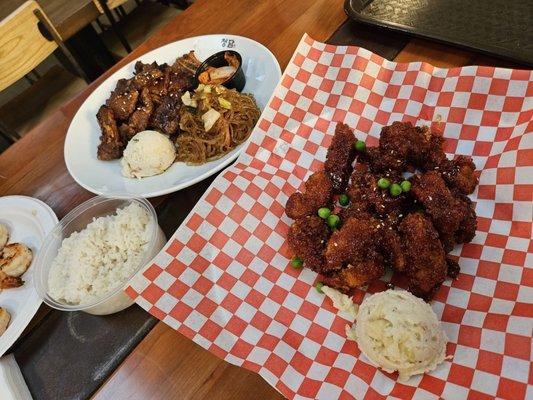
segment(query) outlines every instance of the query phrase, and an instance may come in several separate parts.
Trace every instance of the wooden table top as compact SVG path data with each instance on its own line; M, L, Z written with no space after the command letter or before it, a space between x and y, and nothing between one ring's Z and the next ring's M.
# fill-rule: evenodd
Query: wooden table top
M63 39L66 40L98 17L100 13L92 0L36 0L39 4ZM0 20L6 17L27 0L2 0L0 6Z
M246 36L265 44L274 54L284 69L302 35L306 32L317 40L324 41L333 36L341 26L350 33L352 26L346 26L342 0L261 1L257 0L199 0L135 50L50 117L43 121L23 138L0 156L0 195L19 194L37 197L51 206L60 218L77 205L93 195L76 184L67 172L63 157L63 143L70 121L85 98L108 76L123 65L147 51L176 40L197 35L222 32ZM282 396L263 381L258 375L226 363L162 323L158 323L108 379L93 398L98 400L111 399L206 399L210 398L223 399L278 399ZM494 61L462 50L417 39L406 40L394 59L401 62L421 60L443 67L459 66L474 63L494 64ZM151 200L157 204L165 204L166 196ZM378 44L380 39L373 38Z

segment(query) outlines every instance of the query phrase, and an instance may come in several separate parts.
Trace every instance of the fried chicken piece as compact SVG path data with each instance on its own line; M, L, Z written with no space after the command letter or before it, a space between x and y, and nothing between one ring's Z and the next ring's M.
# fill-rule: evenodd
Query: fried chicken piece
M113 110L103 104L100 108L97 114L97 119L101 129L102 133L100 137L100 143L98 147L97 154L98 159L103 160L111 160L121 158L123 150L125 146L119 133Z
M477 227L477 217L475 211L474 205L470 199L464 194L456 193L456 198L464 204L466 209L463 220L461 222L458 231L455 232L455 239L456 243L466 243L471 242L475 235Z
M402 242L402 246L406 261L405 273L409 280L409 290L414 294L427 300L431 298L434 293L440 286L445 279L447 271L447 266L444 250L440 241L438 233L429 219L423 213L412 213L405 217L400 224L399 229Z
M124 142L128 142L135 134L144 130L147 128L149 120L154 107L148 88L144 88L141 92L140 101L136 109L131 115L127 123L122 124L119 128L119 130Z
M375 280L380 278L384 273L384 268L382 263L377 260L369 260L366 262L360 262L353 265L349 265L345 268L324 277L323 282L327 286L335 288L345 293L349 293L354 288L366 285Z
M447 274L450 278L455 279L457 278L460 272L460 267L457 261L453 259L449 256L447 254L446 258L447 268Z
M401 172L408 170L412 170L416 167L420 168L424 170L431 169L443 162L446 158L445 154L442 149L443 138L432 132L428 127L415 127L409 122L394 122L392 125L384 127L381 132L379 146L376 148L369 148L361 158L370 164L373 171L378 172L389 171L389 170Z
M157 107L151 116L149 123L150 127L160 131L170 136L177 133L179 126L179 116L182 105L181 96L172 93L162 98L161 103Z
M439 169L443 178L451 187L456 189L466 195L473 193L478 183L478 179L475 173L475 165L471 157L461 155L452 160L446 160L440 164Z
M394 122L393 124L382 128L378 150L370 150L367 155L373 171L382 171L389 170L404 171L408 166L412 164L412 160L418 158L417 153L422 152L421 148L424 147L425 139L424 135L409 122L404 123L400 122Z
M346 221L339 230L335 231L328 242L326 248L324 255L326 260L324 271L333 271L342 269L350 265L357 267L359 263L363 265L378 264L383 267L383 258L378 250L378 244L380 236L380 221L374 218L363 220L356 218L351 218Z
M400 213L403 209L405 204L406 195L402 194L395 197L390 195L389 191L381 189L376 185L381 176L388 179L392 182L399 182L403 179L400 174L390 171L379 174L373 174L366 168L359 164L351 177L350 185L347 190L347 194L351 200L351 204L350 208L359 210L362 212L374 212L380 215L387 215L394 212Z
M324 264L324 259L323 252L330 234L328 227L324 220L317 216L305 216L297 220L290 228L288 234L288 243L291 251L303 261L305 266L317 272L321 272Z
M327 174L322 170L311 175L305 184L303 193L297 192L291 195L288 200L286 206L286 212L289 217L293 219L298 219L310 215L315 215L320 207L331 207L333 191L332 183Z
M401 239L398 233L391 223L384 221L381 227L380 248L381 253L383 256L385 264L396 270L401 272L405 270L406 264L405 256L402 248Z
M431 170L437 168L444 163L448 161L444 152L442 146L444 140L442 136L437 135L428 130L430 129L427 128L426 134L427 136L429 131L429 144L426 151L426 154L418 158L417 162L417 166L421 169L426 171Z
M367 165L359 163L353 173L350 180L350 184L346 192L350 200L350 205L344 210L345 220L349 216L357 217L359 213L367 214L371 212L372 205L369 196L369 188L371 184L372 176L368 171Z
M131 80L120 79L110 97L106 102L106 105L113 110L114 116L118 120L127 120L130 115L132 114L135 109L139 95L139 91L131 85Z
M378 172L389 171L398 169L398 170L402 169L403 164L401 162L395 154L390 152L382 152L379 147L367 147L365 152L359 156L358 160L362 162L368 163L371 167L373 171ZM397 169L396 165L401 164Z
M469 211L469 206L450 191L441 177L436 171L429 171L414 178L411 191L415 197L423 206L425 210L430 217L439 234L444 247L447 252L452 250L455 243L455 234L459 231L461 223L464 221Z
M351 129L345 124L341 123L337 123L334 135L331 144L328 149L324 169L329 176L333 184L334 191L337 193L342 193L345 189L348 183L352 169L352 164L355 159L356 154L354 146L355 140L355 136Z

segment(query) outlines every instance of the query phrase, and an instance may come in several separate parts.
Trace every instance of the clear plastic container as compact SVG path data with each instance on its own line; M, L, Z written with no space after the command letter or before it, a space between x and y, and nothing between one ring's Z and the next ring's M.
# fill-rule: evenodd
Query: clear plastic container
M131 278L162 249L166 241L165 235L160 228L157 221L157 216L153 207L147 200L140 198L112 198L100 196L96 196L78 206L66 215L47 236L37 255L33 271L36 290L45 303L51 307L64 311L76 311L80 310L95 315L105 315L115 313L131 306L134 302L124 291ZM48 293L48 278L50 269L63 240L75 232L81 231L95 218L115 214L117 209L125 207L134 202L138 203L148 212L153 220L151 238L141 262L127 281L114 288L104 296L91 302L73 305L60 302L52 298Z

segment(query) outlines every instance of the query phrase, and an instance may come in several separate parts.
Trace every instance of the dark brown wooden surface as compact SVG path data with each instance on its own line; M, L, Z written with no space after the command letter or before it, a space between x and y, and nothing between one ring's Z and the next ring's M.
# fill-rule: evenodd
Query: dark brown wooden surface
M71 119L82 102L99 83L122 65L152 49L176 40L197 35L222 32L247 36L264 44L274 53L284 69L303 33L307 32L316 39L336 44L347 44L363 46L383 56L403 62L421 60L445 67L463 65L479 59L470 53L420 40L413 40L378 29L360 26L346 20L342 7L342 0L263 1L251 0L200 0L180 15L48 119L44 121L20 141L0 156L0 195L24 194L36 197L48 203L61 218L71 209L92 195L77 185L67 173L63 158L64 137ZM133 350L94 396L96 400L113 399L277 399L282 397L258 376L245 370L227 364L160 322L158 322ZM160 223L168 235L173 232L208 185L208 180L185 190L152 200L157 207ZM53 358L53 352L47 353L36 344L40 338L45 346L61 346L56 342L49 342L56 329L60 330L68 316L54 312L52 323L47 318L34 331L47 324L48 339L31 332L27 340L18 345L22 355L33 352L35 359L47 355ZM111 351L112 368L126 356ZM102 321L117 329L128 329L126 322L113 325L110 318ZM91 344L80 344L84 350L97 352L98 341ZM77 368L84 369L84 360L76 359ZM44 377L42 382L29 382L45 387L48 383ZM137 307L123 312L127 319L128 313L136 313ZM63 398L86 398L78 391L78 395ZM26 366L34 361L27 355ZM97 325L101 319L90 320ZM52 392L57 396L63 392ZM487 65L492 60L484 60ZM43 372L38 368L35 373Z
M50 19L52 23L56 28L64 41L69 38L100 15L92 0L37 0L41 7ZM12 12L25 2L25 0L0 0L0 20L6 17Z

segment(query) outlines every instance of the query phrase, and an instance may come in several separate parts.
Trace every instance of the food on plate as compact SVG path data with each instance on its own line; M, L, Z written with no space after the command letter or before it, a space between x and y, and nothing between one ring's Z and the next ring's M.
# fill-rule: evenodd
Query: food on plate
M178 158L172 159L190 164L202 164L220 157L232 150L248 138L259 117L260 112L252 96L228 89L220 85L233 76L240 66L240 60L231 52L224 52L226 66L218 68L210 67L199 75L201 83L197 86L195 75L201 63L192 51L177 59L172 65L152 63L146 64L140 61L136 63L133 77L119 80L107 101L98 111L97 118L101 131L100 141L97 152L98 160L114 160L123 157L123 176L139 178L163 172L152 172L151 167L148 175L136 173L137 165L129 168L127 159L132 155L127 150L133 138L143 131L156 131L167 137L176 149ZM156 150L146 146L131 146L135 150L135 160L153 162ZM169 157L168 146L164 144L165 153L162 157L166 166ZM154 171L160 171L159 165ZM140 154L146 151L150 154Z
M24 282L20 277L12 277L8 275L0 269L0 290L5 289L16 288L21 286L25 283Z
M251 95L240 93L233 89L227 89L223 86L201 85L193 92L185 92L182 98L184 106L180 112L179 124L180 132L176 139L177 155L177 161L182 161L191 164L202 164L220 157L229 152L248 138L260 115L260 111Z
M404 381L415 375L425 373L436 369L438 365L446 359L446 348L447 338L441 327L437 317L432 309L426 302L406 291L400 290L388 290L370 296L363 301L358 310L356 323L354 327L347 326L347 337L356 340L360 351L370 360L385 371L390 373L399 371L399 381Z
M111 160L120 158L128 142L136 133L148 129L154 129L168 135L175 135L178 129L178 122L177 118L181 105L180 98L183 92L194 87L194 74L200 63L192 51L179 58L171 65L164 64L160 65L155 62L148 64L138 61L135 65L133 77L128 79L120 79L105 105L101 106L97 114L97 119L101 129L101 137L97 155L100 160Z
M156 131L147 130L139 132L128 142L121 161L123 175L132 178L138 178L147 177L159 174L168 169L174 162L176 155L176 151L173 143L167 136Z
M227 51L223 53L223 58L227 64L222 66L214 67L216 66L207 66L198 76L198 80L201 84L212 85L220 85L232 78L237 71L240 66L240 62L236 54L232 52Z
M11 316L9 312L4 308L0 307L0 336L6 331L8 326L11 319Z
M13 243L5 246L2 251L0 261L0 270L4 272L7 275L13 277L19 277L27 271L32 261L33 255L31 250L25 245L21 243Z
M9 240L9 231L7 226L3 224L0 223L0 252L8 242Z
M323 171L314 172L304 185L302 192L293 193L286 203L286 214L295 220L288 233L288 244L293 253L304 265L323 275L325 284L348 293L353 289L379 279L389 267L406 276L412 293L427 300L431 298L447 276L456 277L459 271L458 264L446 255L457 244L471 242L476 232L476 215L473 204L467 196L473 192L478 182L473 161L470 157L460 156L450 161L442 150L443 138L426 127L415 127L408 123L396 122L382 129L379 146L367 147L364 142L357 140L346 124L338 123L326 157ZM338 206L333 207L333 200L338 201ZM340 195L334 200L333 192Z
M50 268L48 279L48 294L57 301L72 305L86 304L101 298L127 281L136 270L144 258L155 222L144 208L134 202L125 207L117 209L115 214L97 218L87 225L85 229L73 233L63 240L55 258Z
M8 242L10 235L7 226L0 224L0 245L3 244L0 248L0 290L14 288L22 286L24 282L21 277L25 273L32 263L33 255L32 250L24 244L20 243L15 243L5 244Z

